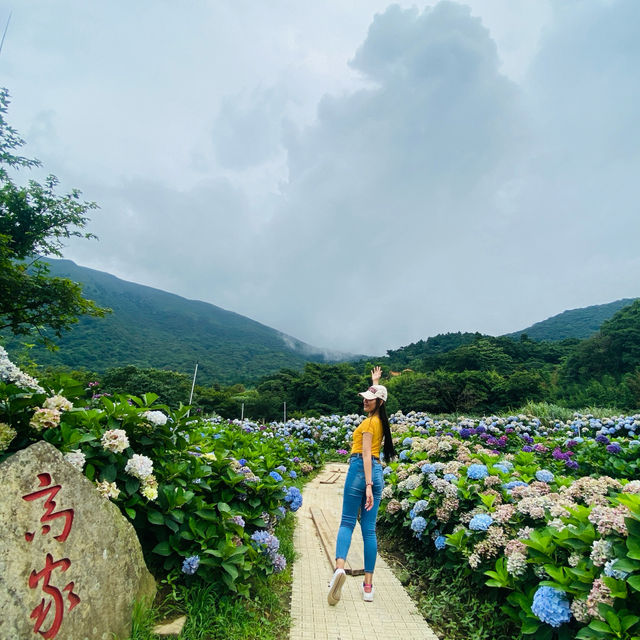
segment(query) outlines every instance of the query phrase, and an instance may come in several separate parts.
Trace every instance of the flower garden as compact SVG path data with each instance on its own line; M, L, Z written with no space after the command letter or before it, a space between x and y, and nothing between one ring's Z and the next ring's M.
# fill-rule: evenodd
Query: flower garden
M398 546L411 545L452 575L466 574L498 595L503 611L525 638L639 638L640 632L640 482L638 478L640 415L603 418L576 414L572 420L543 420L530 416L439 419L413 412L389 417L399 458L385 467L385 488L379 514L380 529L393 535ZM286 562L275 533L278 523L300 507L303 479L329 459L346 458L348 438L363 416L331 416L265 424L189 416L188 407L172 411L153 395L110 397L63 377L50 389L16 368L0 346L0 460L42 438L55 446L94 483L104 498L117 504L136 529L150 570L168 585L200 581L219 591L251 598L257 585L284 571Z

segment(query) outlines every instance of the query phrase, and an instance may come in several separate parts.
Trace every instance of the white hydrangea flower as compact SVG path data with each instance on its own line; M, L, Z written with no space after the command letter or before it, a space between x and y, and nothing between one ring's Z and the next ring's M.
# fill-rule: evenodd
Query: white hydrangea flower
M142 481L142 486L140 491L142 495L146 498L151 501L156 500L158 496L158 484L156 479L154 475L150 475Z
M44 389L39 385L37 380L22 371L15 365L11 362L5 349L0 345L0 381L13 384L24 389L28 389L40 393L44 393Z
M64 459L80 471L82 471L84 467L86 461L86 457L84 453L80 450L77 449L72 451L65 454Z
M59 395L55 395L46 399L43 405L43 407L50 409L56 409L59 411L69 411L73 408L73 404L69 400L63 396Z
M145 455L134 454L131 459L129 459L125 467L125 472L141 480L144 480L150 476L153 472L153 461Z
M165 414L160 411L145 411L140 415L146 420L156 426L162 426L166 424L168 418Z
M0 422L0 453L6 450L17 434L16 430L9 425L5 423Z
M119 495L120 491L117 487L115 482L111 483L106 481L102 481L100 482L96 481L96 487L99 493L106 499L117 499Z
M112 430L107 430L103 435L101 439L101 443L104 449L117 453L122 453L125 449L129 447L129 441L125 430L119 429L114 429Z
M387 485L383 488L382 495L382 499L388 499L392 497L393 495L393 488L391 485Z
M526 572L527 564L526 556L519 552L515 552L507 558L507 571L510 575L517 576L523 575Z
M40 408L36 408L36 409L30 420L30 426L37 431L41 431L45 429L58 427L60 422L61 415L60 411L56 409Z

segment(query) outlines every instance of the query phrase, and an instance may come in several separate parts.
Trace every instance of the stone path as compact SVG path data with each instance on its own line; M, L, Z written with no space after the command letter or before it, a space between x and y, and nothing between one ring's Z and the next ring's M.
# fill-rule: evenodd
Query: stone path
M333 549L338 528L342 504L342 494L347 465L332 463L303 489L303 505L296 513L298 520L294 536L294 545L298 555L293 567L293 579L291 609L292 623L290 640L387 640L391 637L398 637L404 640L438 640L384 560L378 555L374 576L375 598L374 603L364 603L361 593L362 575L348 575L342 591L341 601L334 607L327 604L328 584L333 572L333 567L328 558L319 531L311 516L311 511L321 510L328 522L333 524ZM356 525L348 559L362 557L362 539L360 527Z

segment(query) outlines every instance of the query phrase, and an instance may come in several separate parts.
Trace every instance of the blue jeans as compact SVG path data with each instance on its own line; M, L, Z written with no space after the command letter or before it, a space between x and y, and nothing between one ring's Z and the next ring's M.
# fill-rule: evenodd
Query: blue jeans
M369 511L365 509L366 494L365 477L362 457L350 458L349 467L344 486L342 515L336 543L336 558L346 559L350 546L351 540L357 517L360 510L360 523L364 546L364 570L368 573L373 573L377 555L376 518L381 499L384 482L382 467L379 461L372 458L373 506Z

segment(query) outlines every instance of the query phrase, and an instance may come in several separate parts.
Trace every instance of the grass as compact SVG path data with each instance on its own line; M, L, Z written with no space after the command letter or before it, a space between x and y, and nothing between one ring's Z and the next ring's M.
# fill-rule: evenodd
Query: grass
M267 582L257 582L251 599L216 593L212 587L202 582L186 585L175 585L156 598L156 604L150 611L138 606L134 612L134 620L130 640L156 640L160 637L153 634L153 628L159 621L172 620L182 615L188 616L179 640L281 640L288 637L291 620L289 610L292 579L292 565L296 555L293 546L293 533L295 526L295 517L289 512L276 528L275 533L280 540L280 550L287 559L287 568L280 574L270 576Z
M423 616L440 640L512 640L519 636L519 632L499 610L500 604L496 590L474 582L471 576L464 576L451 570L436 566L424 551L402 550L398 548L398 538L385 533L380 526L378 532L379 551L403 585Z
M606 408L590 406L585 407L578 410L564 407L555 404L544 402L534 402L530 401L514 413L521 414L534 415L544 421L553 422L557 420L564 421L572 421L576 412L585 415L592 415L598 418L605 418L625 414L625 412L616 408Z

